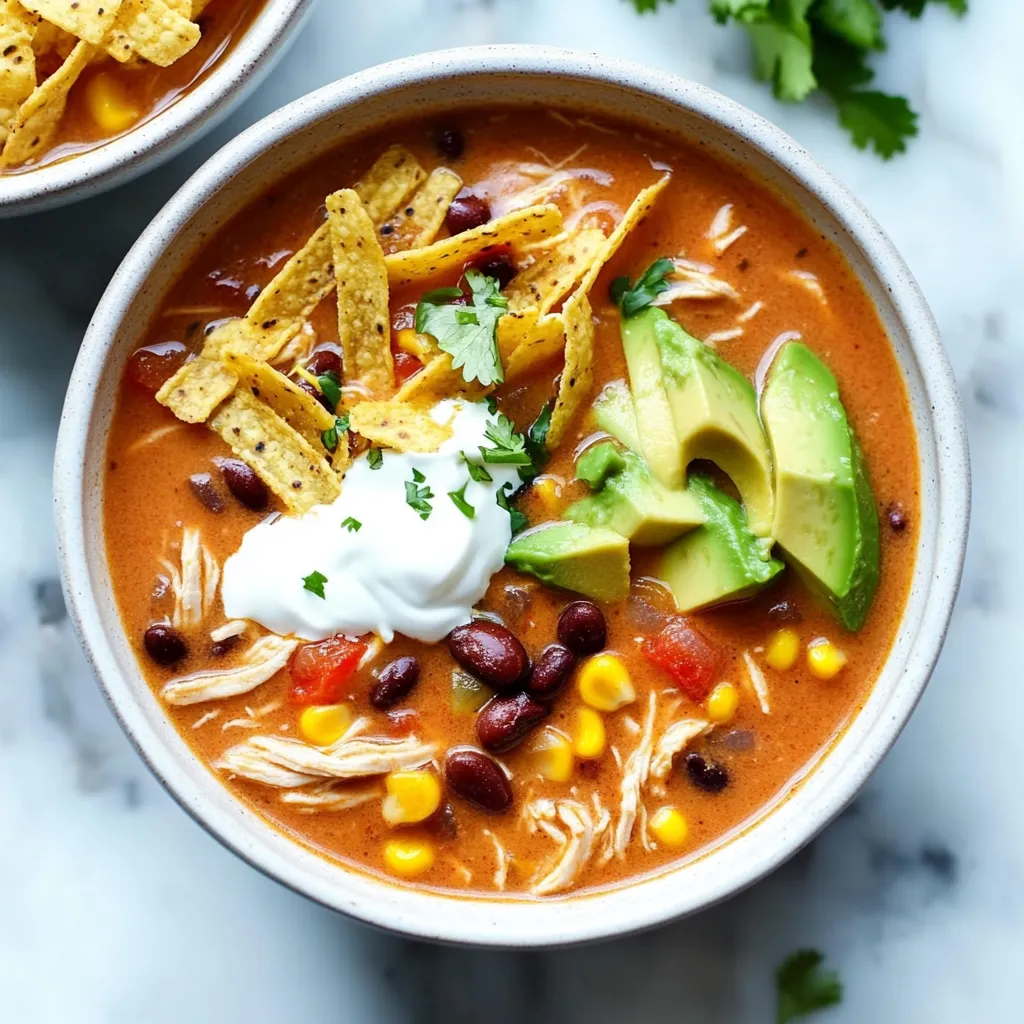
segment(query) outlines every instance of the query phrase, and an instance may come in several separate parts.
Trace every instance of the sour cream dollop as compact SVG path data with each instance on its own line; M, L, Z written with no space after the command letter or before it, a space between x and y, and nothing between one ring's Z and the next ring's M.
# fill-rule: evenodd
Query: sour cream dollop
M361 635L373 630L389 643L396 632L428 643L440 640L456 626L470 621L474 605L485 595L491 576L501 568L511 536L510 514L497 504L496 491L506 484L519 484L516 468L486 463L491 482L473 481L461 453L481 463L479 448L493 445L483 434L491 417L485 405L457 400L440 402L431 413L438 423L450 422L454 434L434 453L406 453L384 449L381 468L373 470L365 456L356 460L346 474L341 495L332 504L317 506L303 515L260 524L246 532L238 551L225 561L221 594L228 618L252 619L275 633L314 641L336 634ZM406 502L406 485L417 470L425 479L416 485L434 492L427 520ZM326 577L323 599L304 588L303 579L316 571ZM465 486L464 499L475 510L470 519L448 495ZM358 530L342 524L358 522Z

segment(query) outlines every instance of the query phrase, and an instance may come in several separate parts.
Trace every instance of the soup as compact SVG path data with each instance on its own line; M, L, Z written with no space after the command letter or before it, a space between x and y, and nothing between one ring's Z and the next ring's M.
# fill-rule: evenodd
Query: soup
M542 899L618 884L702 853L763 814L820 758L865 700L895 638L913 566L918 493L916 444L900 371L871 303L834 248L766 187L693 147L555 110L466 111L445 125L409 123L327 155L271 189L211 240L169 292L143 346L128 360L110 435L104 504L108 560L121 613L144 674L186 743L235 796L299 842L346 866L429 888Z
M166 109L202 79L245 32L263 4L249 0L110 0L83 2L61 0L1 0L0 5L0 173L14 173L80 154L122 135Z

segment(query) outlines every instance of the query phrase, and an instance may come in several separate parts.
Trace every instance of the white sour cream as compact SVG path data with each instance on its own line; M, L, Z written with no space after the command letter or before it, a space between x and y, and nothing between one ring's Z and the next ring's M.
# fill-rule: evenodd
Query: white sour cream
M496 503L496 490L506 483L519 484L516 468L487 464L492 483L471 481L461 451L480 463L479 446L493 446L483 434L491 417L485 405L455 400L442 402L432 412L437 422L451 422L453 436L434 453L401 453L384 449L381 468L372 470L365 456L356 460L346 474L341 495L332 504L317 506L299 517L283 517L248 530L238 551L224 563L222 589L224 608L229 619L252 619L277 634L317 640L340 633L355 636L374 631L389 643L396 632L426 642L437 642L458 625L470 621L473 607L484 595L492 575L501 568L511 536L510 515ZM432 489L431 513L425 521L406 501L406 481L412 481L414 469L426 480L416 486ZM303 579L316 571L326 577L323 599L304 588ZM448 496L466 484L465 499L476 511L469 519ZM350 518L361 524L356 532L341 525Z

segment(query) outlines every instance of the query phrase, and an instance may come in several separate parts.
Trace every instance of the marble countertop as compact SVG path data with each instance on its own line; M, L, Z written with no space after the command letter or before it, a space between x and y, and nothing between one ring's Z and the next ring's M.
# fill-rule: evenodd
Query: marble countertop
M227 125L171 165L115 193L67 209L0 225L0 910L0 1018L13 1024L214 1021L226 1024L310 1020L422 1024L615 1022L759 1024L773 1019L772 973L777 962L797 946L819 947L842 972L847 999L822 1022L1002 1022L1022 1019L1017 975L1024 932L1024 803L1019 796L1017 716L1024 704L1013 647L1024 609L1015 581L1024 575L1024 549L1015 536L1024 490L1018 473L1024 430L1024 314L1014 297L1024 278L1024 139L1018 102L1024 94L1024 6L1016 0L974 0L970 17L959 24L938 4L918 26L891 16L889 51L879 61L881 84L909 95L922 113L920 136L907 156L888 164L853 150L825 106L782 107L749 78L743 34L716 27L694 0L641 20L623 0L323 0L289 58ZM916 716L858 801L816 842L764 883L708 912L640 937L588 948L539 954L455 951L380 935L293 895L240 863L186 817L153 780L121 734L80 654L61 601L50 506L50 466L63 393L84 327L111 274L142 227L202 160L243 126L322 83L383 60L452 45L511 41L554 43L647 62L709 84L782 124L860 195L907 257L938 317L966 403L975 472L974 526L963 588L944 655Z

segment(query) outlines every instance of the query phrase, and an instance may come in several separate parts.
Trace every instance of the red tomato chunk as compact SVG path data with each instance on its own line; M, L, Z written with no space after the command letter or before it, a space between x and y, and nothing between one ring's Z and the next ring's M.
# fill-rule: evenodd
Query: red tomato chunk
M646 641L643 646L644 653L650 661L667 672L676 684L692 701L699 702L706 698L724 661L724 652L701 633L690 626L686 618L672 618L660 633Z
M291 698L296 703L307 705L326 705L336 703L348 694L358 665L367 648L366 642L353 641L339 635L320 642L303 645L297 651L291 663L292 687Z

